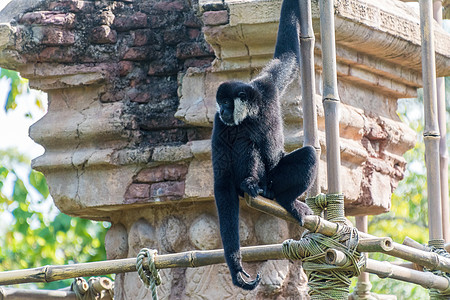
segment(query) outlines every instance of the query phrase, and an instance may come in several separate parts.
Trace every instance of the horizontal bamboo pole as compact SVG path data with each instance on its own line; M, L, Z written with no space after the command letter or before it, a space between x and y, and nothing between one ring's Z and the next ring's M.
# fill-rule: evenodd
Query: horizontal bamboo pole
M136 258L127 258L123 259L66 265L47 266L29 269L0 272L0 285L16 284L34 282L48 282L78 277L85 277L136 271ZM199 267L208 265L224 263L225 261L222 248L217 250L191 251L171 254L157 255L155 258L155 265L157 269L174 268ZM267 245L246 247L241 247L242 260L246 262L286 259L282 251L282 244ZM374 243L370 239L366 245L365 240L361 240L359 244L370 252L370 245L376 244L374 250L379 250L379 243ZM146 266L146 260L143 265Z
M407 260L413 262L431 269L435 269L447 272L450 272L450 259L439 255L435 253L412 248L407 246L393 242L388 246L393 246L380 251L389 255ZM288 212L274 201L259 197L253 198L247 197L246 201L248 205L263 212L271 214L288 221L298 223ZM337 224L325 220L316 216L306 216L304 219L304 228L305 228L313 232L318 232L328 236L334 234L338 228ZM359 232L361 239L377 239L376 237L366 233Z
M386 261L380 262L372 259L368 259L366 265L365 271L376 275L381 278L390 278L408 282L421 285L425 288L430 289L430 288L437 289L441 291L448 291L450 288L450 284L449 280L444 277L439 276L435 275L430 272L423 272L399 266L390 263Z
M386 261L381 262L367 258L364 271L375 274L381 278L390 278L408 282L418 284L428 289L432 288L444 291L450 289L450 281L444 277L438 276L428 272L423 272L392 264ZM339 266L343 266L348 263L348 259L342 251L334 249L327 249L325 257L325 261L329 264Z
M22 289L4 288L0 287L0 300L19 300L30 299L37 300L41 299L46 300L77 300L75 293L71 291L55 290L38 290Z

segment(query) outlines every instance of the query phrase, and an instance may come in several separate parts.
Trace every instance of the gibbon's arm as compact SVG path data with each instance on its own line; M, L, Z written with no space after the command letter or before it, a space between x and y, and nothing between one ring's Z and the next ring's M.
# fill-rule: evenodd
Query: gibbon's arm
M263 69L260 75L253 82L258 89L263 90L269 85L273 84L277 91L279 97L281 97L285 89L292 81L295 77L299 68L300 62L299 26L300 12L299 0L284 0L282 4L277 39L274 55L274 59Z
M284 61L283 56L287 53L294 56L296 60L297 65L300 66L300 40L299 42L300 26L299 22L300 20L300 8L299 1L303 0L284 0L282 4L276 45L274 54L274 58L278 58Z

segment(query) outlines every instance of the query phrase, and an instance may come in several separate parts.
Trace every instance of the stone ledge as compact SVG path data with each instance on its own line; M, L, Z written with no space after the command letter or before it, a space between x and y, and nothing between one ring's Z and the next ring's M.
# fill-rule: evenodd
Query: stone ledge
M394 0L368 0L364 1L348 0L340 0L335 3L336 15L336 41L338 45L342 45L363 53L412 69L418 73L421 69L420 32L418 15L411 7ZM272 53L276 38L277 25L281 2L277 0L243 1L232 0L225 2L229 9L230 20L228 25L210 27L205 30L206 37L214 49L218 58L223 60L217 66L221 69L227 68L227 60L233 60L249 56L253 58L260 56L269 57ZM438 76L450 76L450 35L435 23L436 63ZM318 1L312 1L313 28L316 34L316 40L320 42L319 14ZM265 30L260 30L263 23ZM203 6L210 2L204 1Z

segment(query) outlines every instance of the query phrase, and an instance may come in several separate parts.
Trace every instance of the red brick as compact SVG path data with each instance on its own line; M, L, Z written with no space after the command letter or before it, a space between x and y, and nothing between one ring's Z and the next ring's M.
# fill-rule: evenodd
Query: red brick
M185 1L177 1L167 2L163 1L161 2L157 2L153 7L153 9L163 11L183 11L187 9L187 7L184 2Z
M200 32L202 32L198 29L197 29L192 28L188 29L188 34L189 38L193 40L198 38L200 36Z
M105 25L101 25L92 29L91 35L90 37L92 42L96 44L113 44L117 42L117 33L115 30L111 30L110 26Z
M191 58L187 59L184 63L184 65L186 68L191 67L203 68L211 66L211 64L214 59L214 57L209 57L207 58L200 58L202 59L195 58Z
M126 31L132 29L136 29L143 28L147 27L147 15L144 13L140 12L136 12L136 13L130 16L117 16L114 21L114 25L118 31Z
M159 166L154 168L146 169L142 170L137 176L135 180L138 182L153 183L167 181L177 181L184 180L188 171L187 166L183 165L166 165L164 166Z
M215 55L212 49L209 45L201 43L195 42L192 43L181 43L177 46L177 50L176 57L180 59L185 59L195 57L199 57Z
M184 195L185 187L185 182L183 181L168 181L164 182L160 182L152 184L150 188L150 196L153 197L169 197L180 198Z
M49 4L49 9L52 10L67 10L73 12L79 12L82 10L94 9L94 3L90 1L76 0L59 0L57 1L51 1Z
M144 47L133 47L126 51L123 57L124 60L137 61L141 61L145 60L149 58L149 49Z
M188 170L186 165L174 165L172 166L167 166L165 167L164 178L166 180L184 180Z
M72 13L65 13L53 11L39 11L35 12L25 13L20 19L20 23L24 24L47 25L54 25L63 26L67 28L72 28L75 20L75 15Z
M164 181L164 166L160 166L155 168L145 169L139 172L135 180L138 182L144 182L151 183Z
M131 100L132 102L141 103L148 103L150 99L150 94L148 93L139 93Z
M136 46L142 46L152 44L157 44L158 42L156 34L152 31L147 29L139 29L141 30L136 30L134 33L134 40L133 45Z
M41 43L45 45L60 46L67 46L75 44L75 36L73 32L64 29L52 27L34 27L33 32L37 38L40 38Z
M133 69L134 65L133 66L133 62L129 61L120 61L119 64L119 75L121 76L125 76L130 73Z
M228 24L229 20L228 11L224 10L219 10L221 11L208 11L203 13L202 17L203 21L206 26L212 26Z
M128 188L126 192L124 197L127 199L142 198L149 198L150 190L150 185L146 184L142 184L132 183Z
M38 56L38 61L45 62L72 62L74 58L74 54L72 49L63 48L57 47L50 47L43 50L42 50L40 54Z

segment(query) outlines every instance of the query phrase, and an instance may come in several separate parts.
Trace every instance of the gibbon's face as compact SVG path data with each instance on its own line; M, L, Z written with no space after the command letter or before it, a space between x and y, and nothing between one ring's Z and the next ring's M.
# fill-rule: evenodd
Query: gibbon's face
M249 101L251 101L253 96L253 88L247 84L239 82L225 82L219 86L216 97L217 105L217 109L220 118L223 123L229 126L235 126L240 124L253 110Z

